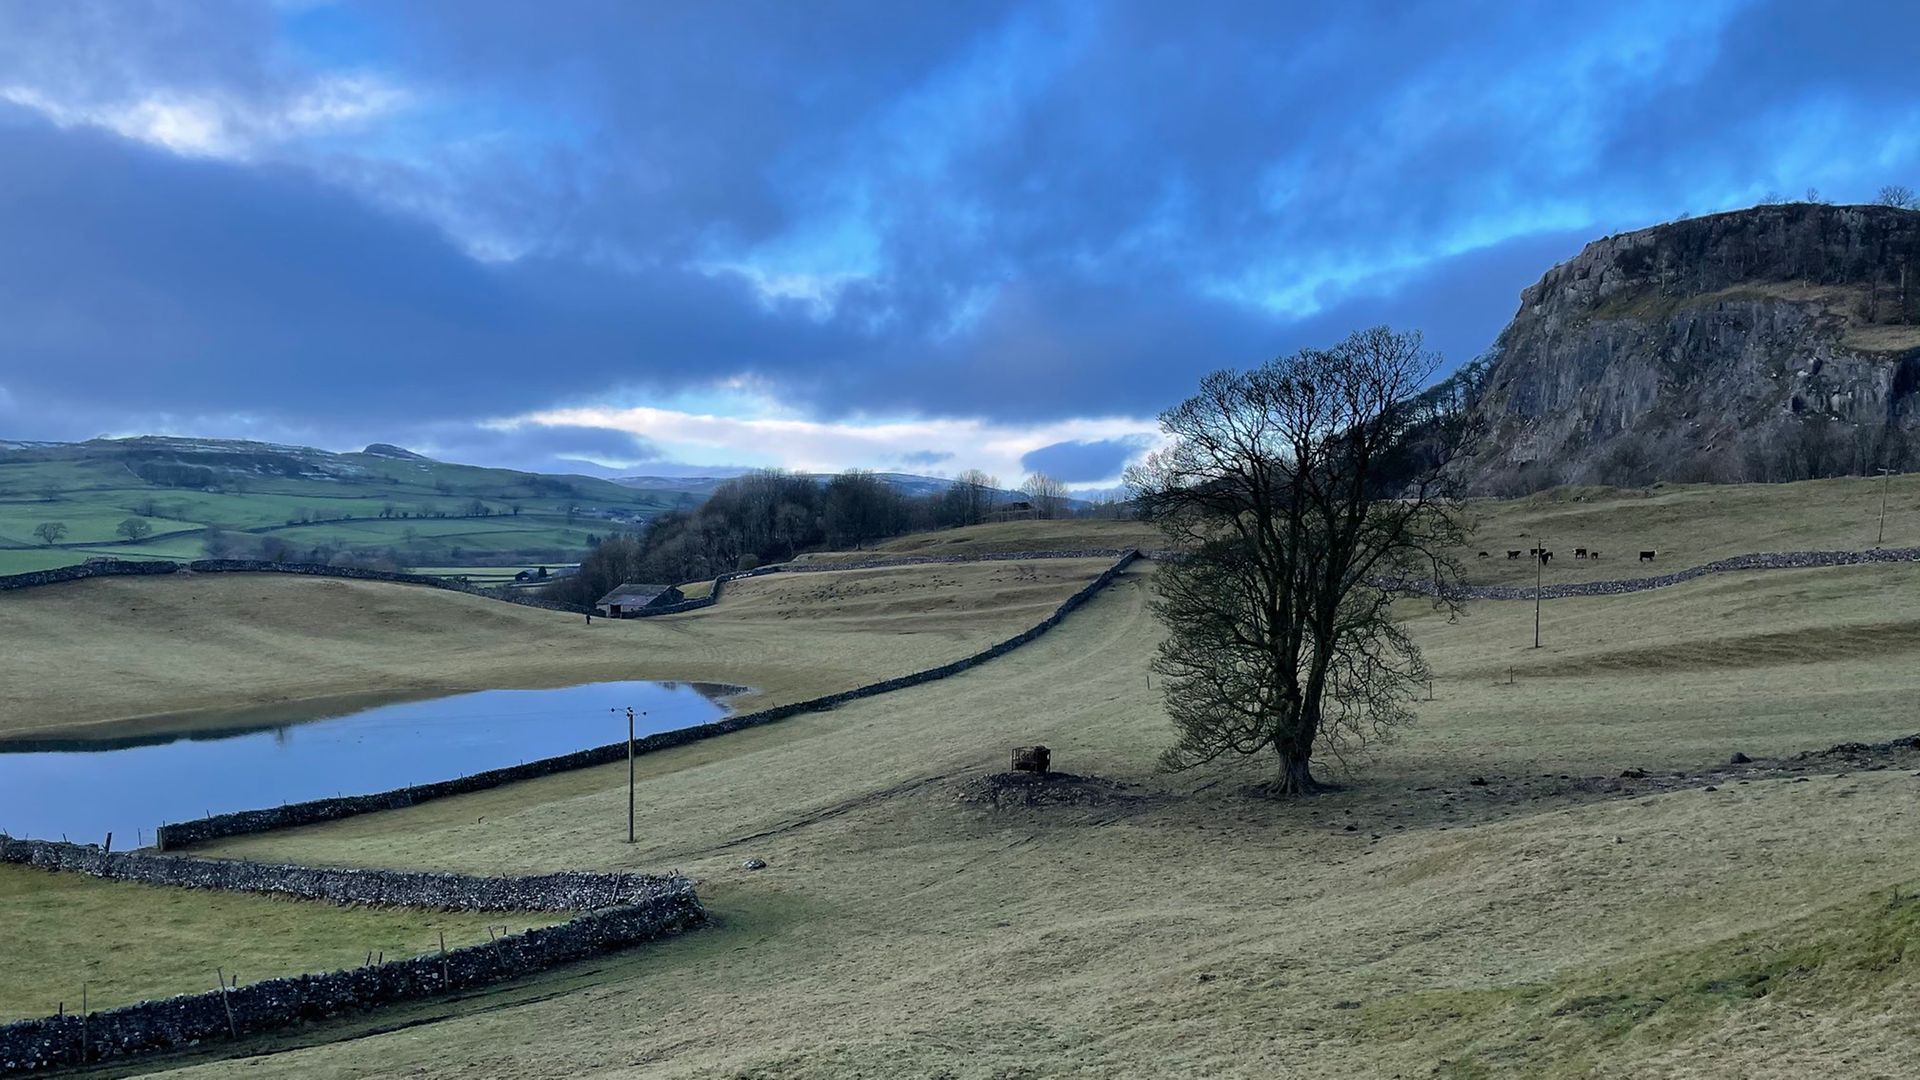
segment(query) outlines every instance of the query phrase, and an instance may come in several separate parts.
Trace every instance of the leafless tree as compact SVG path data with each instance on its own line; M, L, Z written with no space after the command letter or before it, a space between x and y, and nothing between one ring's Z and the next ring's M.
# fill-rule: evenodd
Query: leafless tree
M1064 516L1069 503L1068 489L1064 483L1046 474L1037 472L1030 475L1021 488L1042 518L1052 519Z
M956 476L944 497L943 514L948 523L956 525L976 524L984 520L992 508L998 483L996 478L978 469L968 469Z
M50 546L64 538L68 532L68 527L64 522L50 521L37 524L32 531L33 535L45 545Z
M1448 551L1465 540L1457 485L1446 465L1463 438L1461 421L1436 396L1422 392L1438 364L1417 335L1380 327L1354 334L1331 349L1306 349L1249 371L1218 371L1203 379L1199 393L1159 417L1170 444L1127 472L1142 510L1184 553L1157 570L1155 611L1170 631L1155 662L1179 739L1163 758L1168 767L1187 768L1230 754L1276 754L1276 794L1303 795L1321 788L1310 768L1320 750L1339 757L1360 749L1411 718L1411 693L1428 675L1421 653L1392 617L1393 582L1426 581L1438 607L1453 609L1461 570Z
M826 485L822 510L823 521L829 543L860 549L873 540L901 532L907 509L899 493L870 470L849 469L833 477Z
M1920 196L1916 196L1914 190L1906 185L1892 184L1881 187L1875 201L1880 205L1905 209L1920 209Z

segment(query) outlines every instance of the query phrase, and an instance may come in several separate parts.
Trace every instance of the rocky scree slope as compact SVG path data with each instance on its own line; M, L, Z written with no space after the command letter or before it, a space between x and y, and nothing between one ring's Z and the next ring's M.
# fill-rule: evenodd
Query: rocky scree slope
M1776 481L1920 466L1920 220L1920 212L1889 207L1787 203L1685 220L1597 240L1523 292L1519 312L1498 338L1472 409L1484 432L1466 465L1478 494L1519 494L1563 483L1637 485L1662 480L1693 482Z

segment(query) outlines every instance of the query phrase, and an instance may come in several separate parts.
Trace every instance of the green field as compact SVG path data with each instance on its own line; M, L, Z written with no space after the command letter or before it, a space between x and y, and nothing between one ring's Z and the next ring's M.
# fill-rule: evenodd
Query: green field
M191 559L208 556L210 542L239 557L338 555L378 556L416 565L576 559L590 539L683 502L678 493L637 491L585 476L550 476L369 454L341 454L247 443L138 439L101 441L46 449L0 450L0 573L14 573L76 563L92 557ZM64 524L67 534L50 547L33 534L46 521ZM127 542L116 530L130 517L144 522L152 534Z

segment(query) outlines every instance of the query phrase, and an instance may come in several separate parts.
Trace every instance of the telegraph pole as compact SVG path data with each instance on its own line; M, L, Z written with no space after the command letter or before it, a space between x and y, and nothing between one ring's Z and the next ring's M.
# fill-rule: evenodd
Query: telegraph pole
M1543 570L1546 559L1546 548L1544 540L1538 540L1536 550L1536 604L1533 648L1541 648L1541 601L1543 582Z
M635 842L635 714L633 708L629 706L624 708L629 730L627 745L627 761L629 768L628 834L627 841L630 845ZM609 711L619 712L617 708Z
M1883 497L1879 520L1879 532L1876 547L1882 546L1884 542L1885 524L1891 475L1893 471L1889 468L1883 467L1878 470L1883 478Z

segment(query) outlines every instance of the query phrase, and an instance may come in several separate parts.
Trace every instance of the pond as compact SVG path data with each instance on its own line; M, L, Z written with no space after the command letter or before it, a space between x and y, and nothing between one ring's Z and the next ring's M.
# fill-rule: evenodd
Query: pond
M620 681L541 690L490 690L341 711L222 713L205 728L132 738L0 741L0 831L16 836L100 844L111 831L116 851L151 842L157 824L344 794L364 794L446 779L625 740L625 708L634 708L639 736L711 722L728 713L722 699L742 688L695 683Z

